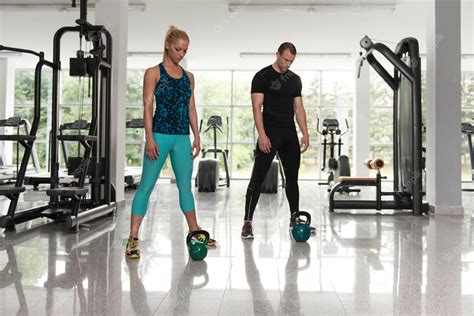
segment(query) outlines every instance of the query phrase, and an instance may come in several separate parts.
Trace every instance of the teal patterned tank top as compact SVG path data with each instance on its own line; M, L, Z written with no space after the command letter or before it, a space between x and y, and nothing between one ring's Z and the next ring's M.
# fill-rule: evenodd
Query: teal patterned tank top
M182 77L178 79L170 76L166 71L162 63L159 64L160 72L160 78L155 89L156 110L153 119L153 132L164 134L168 134L189 135L189 103L191 95L191 83L189 78L184 69L182 69Z

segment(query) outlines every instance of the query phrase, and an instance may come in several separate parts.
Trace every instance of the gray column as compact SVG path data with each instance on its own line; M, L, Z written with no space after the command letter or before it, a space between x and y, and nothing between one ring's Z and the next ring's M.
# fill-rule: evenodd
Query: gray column
M98 0L96 3L96 19L95 23L106 27L111 34L113 39L112 84L112 95L111 128L112 138L111 148L112 164L111 177L112 181L115 185L117 202L124 202L124 177L125 155L125 128L126 94L127 62L128 11L128 0Z
M8 118L14 115L14 94L15 72L15 64L12 58L2 58L0 55L0 119ZM9 165L12 164L12 142L2 142L0 145L0 151L2 162ZM0 134L9 134L11 131L11 127L10 130L4 127L0 127Z
M364 166L364 160L370 158L369 143L369 125L370 111L369 107L370 83L370 72L368 63L365 63L363 67L360 70L360 75L358 79L360 61L359 58L359 54L355 55L355 68L354 74L355 82L355 89L353 105L353 156L352 169L354 177L367 177L370 171Z
M461 39L460 34L461 30L460 23L460 0L434 0L429 6L430 13L428 18L427 41L427 200L437 214L463 214L461 196L461 135L460 126L461 110L460 105Z

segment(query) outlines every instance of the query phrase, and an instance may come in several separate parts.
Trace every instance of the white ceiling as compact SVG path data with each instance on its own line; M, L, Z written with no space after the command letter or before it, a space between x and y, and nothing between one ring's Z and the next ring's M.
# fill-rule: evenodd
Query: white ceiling
M301 6L315 6L322 5L334 8L353 8L359 5L362 9L365 7L369 8L374 6L378 7L391 6L395 8L396 4L406 0L155 0L151 1L147 0L128 0L129 6L142 11L149 9L150 11L161 5L188 4L192 5L201 4L221 6L234 5L234 9L229 8L230 11L244 7L246 11L250 11L254 8L259 7L259 12L272 11L272 7L277 6L285 5L287 7L298 6L301 10ZM71 10L71 6L72 0L0 0L0 11L27 11L34 12L66 10ZM88 3L92 9L98 0L88 0ZM78 6L81 0L76 0ZM272 5L267 9L266 5ZM415 0L419 2L424 0Z

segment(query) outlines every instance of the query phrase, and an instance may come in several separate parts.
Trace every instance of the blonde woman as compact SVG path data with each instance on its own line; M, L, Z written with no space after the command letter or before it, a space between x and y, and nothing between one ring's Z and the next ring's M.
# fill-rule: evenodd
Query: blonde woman
M186 54L189 46L189 38L186 32L175 27L171 26L166 33L163 62L156 66L147 69L144 76L143 92L144 112L144 125L146 137L146 145L142 176L139 188L134 197L131 212L131 219L130 234L126 248L126 257L130 259L140 259L139 238L139 229L147 210L149 198L152 192L168 154L170 156L172 167L175 174L179 195L180 207L187 221L188 227L191 232L199 229L197 222L193 195L191 189L191 181L193 165L193 159L200 154L200 142L196 109L194 98L194 78L192 73L185 71L179 64ZM189 135L189 129L190 125L195 138L191 145ZM213 246L216 241L211 239L208 245Z

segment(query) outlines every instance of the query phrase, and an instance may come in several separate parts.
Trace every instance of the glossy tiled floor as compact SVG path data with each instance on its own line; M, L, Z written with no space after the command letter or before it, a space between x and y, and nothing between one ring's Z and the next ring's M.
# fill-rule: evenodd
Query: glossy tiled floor
M116 218L107 218L92 224L89 231L82 231L78 234L66 234L58 224L48 224L29 229L20 225L17 234L0 236L0 315L153 315L169 314L176 315L384 315L390 314L405 315L474 315L474 234L470 207L474 207L474 193L464 193L464 204L469 214L463 217L413 217L409 215L391 216L361 215L328 215L326 207L326 193L313 182L301 182L301 209L310 211L317 234L306 243L295 243L289 237L286 199L283 193L262 195L254 220L255 241L241 241L240 234L246 182L233 181L231 190L222 188L216 193L195 193L201 226L210 231L220 244L203 262L189 261L184 241L187 230L178 206L175 185L160 182L150 202L150 212L142 227L143 258L139 261L126 262L123 252L128 232L129 208L121 209ZM28 200L39 199L41 193L35 193ZM127 191L128 204L134 195Z

